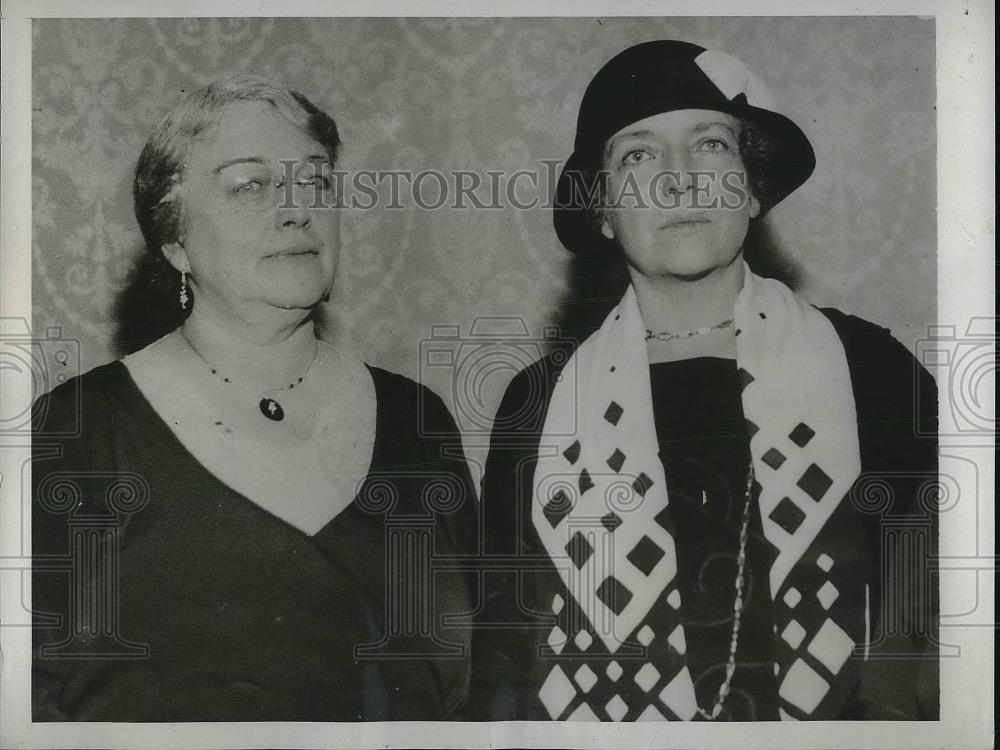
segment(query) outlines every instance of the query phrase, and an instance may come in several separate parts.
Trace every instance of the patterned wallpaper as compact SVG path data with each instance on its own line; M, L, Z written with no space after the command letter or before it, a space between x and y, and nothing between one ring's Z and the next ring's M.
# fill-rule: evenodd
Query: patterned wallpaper
M800 292L817 304L832 305L887 326L909 347L935 316L935 110L933 22L910 17L864 18L416 19L210 19L38 20L33 24L33 293L35 326L61 325L65 336L79 339L83 371L120 355L114 305L129 283L142 243L131 209L131 170L152 127L186 90L234 71L258 72L297 87L336 118L345 143L344 169L543 170L542 161L569 156L579 102L589 78L607 59L631 44L658 38L681 38L737 55L768 82L783 109L811 136L819 163L812 180L771 213L767 235L772 250L791 268ZM470 416L465 438L475 445L480 422L493 411L518 359L532 356L529 345L496 371L485 367L464 378L456 396L448 368L421 368L421 343L435 326L458 326L464 336L476 318L520 316L528 336L540 336L567 298L569 257L555 238L549 210L425 210L407 200L402 208L344 212L343 253L326 336L349 342L366 361L421 379Z

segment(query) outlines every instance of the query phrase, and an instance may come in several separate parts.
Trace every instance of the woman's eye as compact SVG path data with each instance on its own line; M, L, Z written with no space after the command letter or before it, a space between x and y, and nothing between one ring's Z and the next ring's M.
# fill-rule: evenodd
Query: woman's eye
M622 155L621 163L625 165L636 164L653 157L650 151L644 148L635 148L627 151Z
M242 182L236 185L232 192L238 194L251 194L260 192L264 186L261 180L254 179Z
M729 151L730 147L729 144L724 140L716 138L712 138L702 141L699 145L699 150L700 150L712 153Z

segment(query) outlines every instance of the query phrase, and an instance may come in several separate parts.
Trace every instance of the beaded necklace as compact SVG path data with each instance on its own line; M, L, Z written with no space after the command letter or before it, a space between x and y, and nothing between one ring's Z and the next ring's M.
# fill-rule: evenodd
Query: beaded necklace
M311 370L318 357L319 347L318 342L314 342L314 350L311 360L302 375L292 382L282 387L264 389L261 393L262 397L259 402L259 409L262 415L272 421L283 421L285 414L282 405L274 398L267 394L289 391L300 385ZM226 385L239 385L231 378L221 373L192 343L182 328L180 332L184 340L190 348L208 367L212 375L219 377Z
M734 604L734 614L729 656L726 667L726 677L719 690L715 703L709 712L697 706L698 713L706 719L713 720L719 716L729 692L736 667L736 656L743 601L744 573L745 569L747 537L754 480L754 470L752 460L749 465L745 495L745 500L739 537L739 548L737 560L738 568L735 584L736 594Z

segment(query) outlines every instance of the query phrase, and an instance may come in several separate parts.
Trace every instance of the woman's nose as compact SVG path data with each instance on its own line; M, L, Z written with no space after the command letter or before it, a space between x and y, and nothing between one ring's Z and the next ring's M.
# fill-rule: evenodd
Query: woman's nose
M693 165L690 159L681 152L670 156L663 168L665 176L661 183L661 188L665 194L681 194L690 190L694 182L692 174Z
M276 212L276 217L279 227L304 227L310 225L311 219L308 191L303 189L297 190L295 183L290 183L282 188L282 193L279 197Z

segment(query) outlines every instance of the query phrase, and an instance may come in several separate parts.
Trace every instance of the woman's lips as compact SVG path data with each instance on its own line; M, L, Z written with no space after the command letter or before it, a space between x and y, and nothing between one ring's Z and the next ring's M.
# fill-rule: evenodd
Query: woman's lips
M691 215L672 218L665 222L659 227L662 229L670 229L691 228L700 225L710 223L709 219L700 215Z
M317 256L319 253L319 249L311 246L296 246L263 256L267 258L298 257L303 256Z

